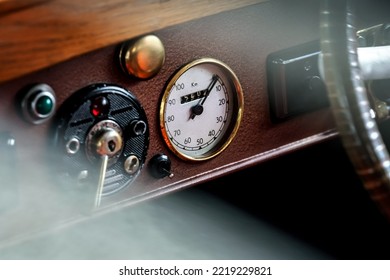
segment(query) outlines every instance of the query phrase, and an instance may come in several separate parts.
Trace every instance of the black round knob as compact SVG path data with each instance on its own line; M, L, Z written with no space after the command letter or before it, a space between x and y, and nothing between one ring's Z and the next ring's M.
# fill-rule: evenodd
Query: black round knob
M163 178L167 176L171 178L172 176L173 178L173 173L171 173L171 161L167 155L163 154L156 154L156 155L152 157L149 163L149 165L150 171L153 177L158 178Z

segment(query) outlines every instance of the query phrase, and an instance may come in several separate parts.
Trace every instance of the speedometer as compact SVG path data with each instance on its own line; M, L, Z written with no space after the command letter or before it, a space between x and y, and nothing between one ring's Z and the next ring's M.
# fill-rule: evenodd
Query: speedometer
M206 160L216 156L226 149L237 133L242 117L244 104L242 87L237 77L230 67L221 61L211 58L203 58L191 62L179 69L170 80L165 88L160 107L160 127L164 141L172 152L182 159L196 161Z

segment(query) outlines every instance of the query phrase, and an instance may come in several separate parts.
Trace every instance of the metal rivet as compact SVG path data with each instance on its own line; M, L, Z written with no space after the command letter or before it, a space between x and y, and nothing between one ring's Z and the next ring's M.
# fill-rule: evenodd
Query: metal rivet
M132 128L134 135L139 136L144 135L146 131L147 127L146 123L144 121L140 120L136 121L135 120L132 124Z
M79 151L80 145L80 143L78 139L76 138L72 138L67 142L66 147L66 149L67 153L71 155L75 154Z
M137 173L140 168L140 162L138 158L136 156L132 155L125 160L124 164L124 168L127 173L131 175Z

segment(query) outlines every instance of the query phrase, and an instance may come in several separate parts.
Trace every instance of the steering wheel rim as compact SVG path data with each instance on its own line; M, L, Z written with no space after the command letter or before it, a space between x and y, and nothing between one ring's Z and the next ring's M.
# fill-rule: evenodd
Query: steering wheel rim
M349 0L325 0L321 3L320 20L320 40L323 68L324 81L327 88L328 96L335 122L344 147L356 171L369 195L386 218L390 221L390 161L389 154L375 119L361 71L358 60L357 41L355 22L355 13Z

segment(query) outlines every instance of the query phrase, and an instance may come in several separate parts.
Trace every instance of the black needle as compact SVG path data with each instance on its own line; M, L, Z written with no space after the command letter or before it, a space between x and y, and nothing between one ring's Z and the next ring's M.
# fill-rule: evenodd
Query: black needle
M214 74L212 78L211 82L205 91L205 95L203 99L196 105L192 107L191 108L191 112L190 119L194 119L196 115L199 115L203 113L203 105L209 95L211 91L215 85L219 77L217 76L219 75Z

